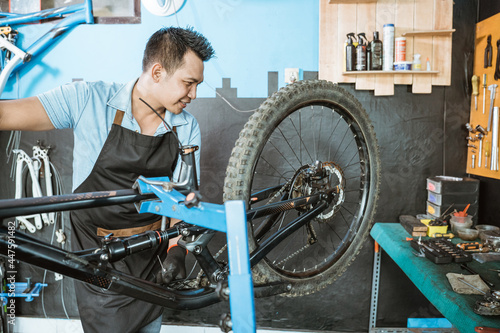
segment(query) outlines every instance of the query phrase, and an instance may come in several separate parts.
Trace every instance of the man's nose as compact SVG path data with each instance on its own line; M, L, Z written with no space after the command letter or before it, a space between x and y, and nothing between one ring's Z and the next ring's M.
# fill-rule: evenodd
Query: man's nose
M194 86L189 90L188 97L192 100L194 100L196 97L197 92L197 88L198 87Z

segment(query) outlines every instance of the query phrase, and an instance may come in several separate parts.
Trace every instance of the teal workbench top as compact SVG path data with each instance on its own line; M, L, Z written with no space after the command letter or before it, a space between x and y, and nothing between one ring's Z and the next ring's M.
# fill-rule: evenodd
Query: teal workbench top
M500 328L500 316L483 316L475 314L473 310L476 301L483 299L483 295L468 295L458 294L453 291L445 275L450 272L467 275L471 273L461 269L458 263L442 264L435 264L426 258L418 257L413 254L414 250L406 239L409 235L399 223L376 223L370 233L373 238L404 272L422 293L460 332L469 333L475 332L475 327L481 326L486 327ZM491 268L500 269L500 262L482 264L474 260L466 264L471 268L483 276L495 285L495 289L500 289L500 278L497 273L489 270Z

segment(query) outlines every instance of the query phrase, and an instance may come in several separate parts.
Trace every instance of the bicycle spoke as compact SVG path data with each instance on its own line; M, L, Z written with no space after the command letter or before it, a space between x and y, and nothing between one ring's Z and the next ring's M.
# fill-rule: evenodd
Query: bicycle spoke
M282 136L285 140L286 144L287 144L291 151L297 159L299 163L299 165L302 165L301 161L297 155L295 151L290 144L289 140L287 139L283 133L280 128L277 128Z

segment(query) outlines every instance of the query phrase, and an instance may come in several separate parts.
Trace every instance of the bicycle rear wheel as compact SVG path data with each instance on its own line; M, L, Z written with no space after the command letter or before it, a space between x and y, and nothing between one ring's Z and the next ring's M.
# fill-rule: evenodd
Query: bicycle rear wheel
M366 238L374 216L380 181L380 163L377 143L374 131L367 114L359 102L345 90L330 82L314 80L298 82L283 88L266 100L244 126L233 150L227 167L224 188L224 200L242 199L252 207L251 194L271 186L280 185L280 191L256 206L279 201L284 192L290 198L313 194L328 189L334 189L336 193L329 207L318 216L295 232L276 247L254 269L254 279L258 282L286 282L292 286L289 295L295 296L308 294L323 288L343 273L359 252ZM271 225L268 217L249 221L249 242L251 251L273 234L295 218L307 212L312 206L290 210L274 215ZM322 169L321 177L311 177L311 170L318 167Z

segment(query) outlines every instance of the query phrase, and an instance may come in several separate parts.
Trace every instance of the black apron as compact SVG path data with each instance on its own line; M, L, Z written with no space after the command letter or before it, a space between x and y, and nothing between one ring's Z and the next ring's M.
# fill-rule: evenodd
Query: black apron
M176 163L178 143L173 134L169 132L162 136L147 136L121 127L124 112L117 110L114 123L90 175L74 192L76 193L125 189L130 189L140 174L146 177L172 176L172 171ZM103 332L107 333L118 332L134 332L162 315L162 307L113 292L75 280L75 287L78 306L84 332ZM100 247L102 237L112 232L115 237L125 237L148 230L160 229L161 219L157 214L138 214L133 203L72 211L70 214L72 227L71 239L73 251ZM162 261L166 254L166 241L158 250L146 250L109 265L118 270L134 276L153 281L156 273L160 268L157 254L161 254Z

